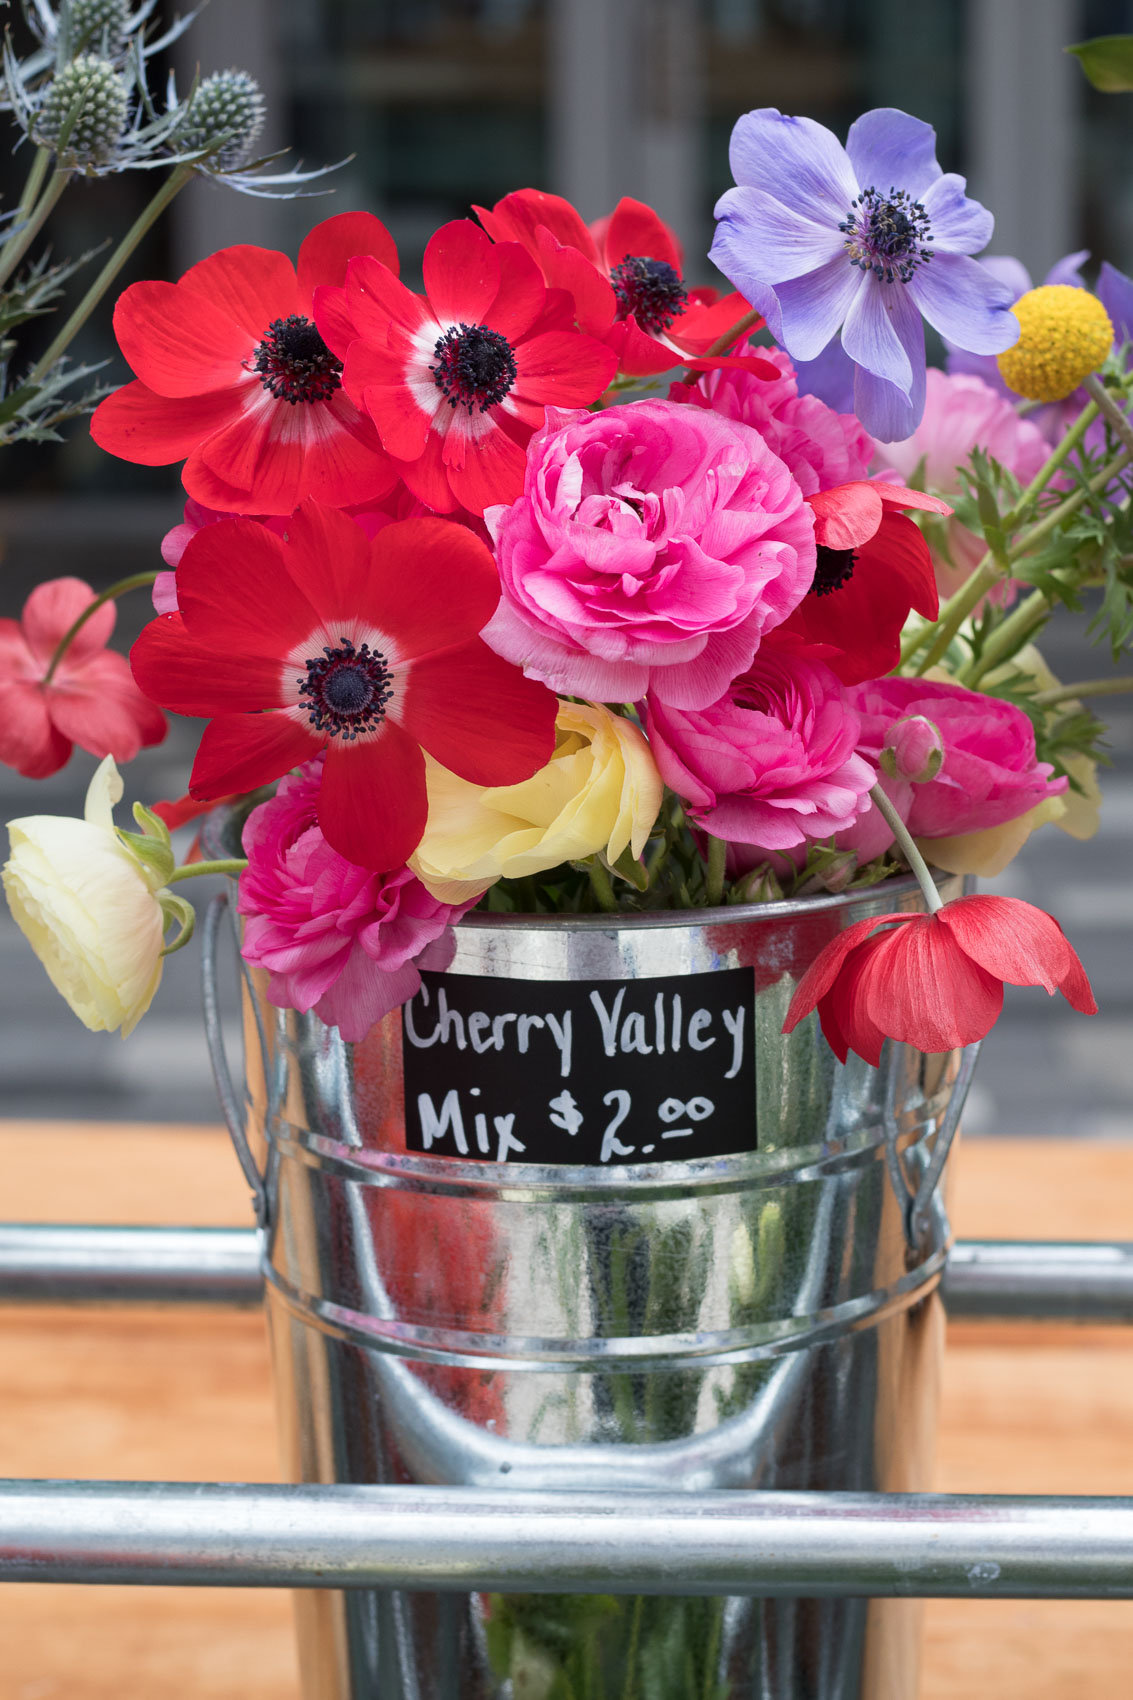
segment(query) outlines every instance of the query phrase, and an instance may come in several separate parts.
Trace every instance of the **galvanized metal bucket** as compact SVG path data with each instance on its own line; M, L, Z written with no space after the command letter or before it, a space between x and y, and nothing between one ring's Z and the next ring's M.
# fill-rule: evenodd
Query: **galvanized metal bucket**
M937 1182L974 1056L927 1057L890 1044L877 1071L854 1059L839 1066L812 1018L786 1040L779 1031L796 979L829 936L866 914L920 906L912 881L838 898L625 919L467 916L449 969L408 1012L395 1011L353 1046L314 1017L274 1009L257 974L245 975L246 1105L233 1100L211 999L213 1056L238 1145L263 1207L264 1263L285 1469L294 1481L578 1488L921 1490L930 1489L942 1334L938 1286L949 1239ZM297 1595L303 1693L310 1700L906 1700L916 1694L920 1619L916 1602L546 1596L534 1574L530 1597L359 1592ZM635 1146L617 1135L576 1163L563 1064L577 1115L586 1112L586 1071L628 1039L637 1083L668 1082L675 1038L688 1049L693 1005L709 1007L715 974L750 987L749 1045L701 1020L697 1048L733 1066L755 1115L716 1128L716 1154L694 1155L678 1141L713 1104L708 1089L652 1104L672 1144ZM526 1058L519 1062L519 1021L505 1015L493 1081L520 1080L524 1116L500 1151L492 1121L475 1115L471 1044L446 1058L440 1038L460 1037L453 1009L482 1002L488 1014L459 1028L494 1049L491 1011L503 996L528 1017ZM569 988L596 991L608 1025L574 1034L570 1062L542 1017ZM661 1029L609 1026L620 989L639 1007L655 986ZM559 1127L564 1160L547 1161L546 1123ZM541 1146L521 1135L541 1094ZM206 936L206 976L213 975L219 916ZM623 1110L618 1089L602 1095L612 1117ZM689 995L671 1004L676 975Z

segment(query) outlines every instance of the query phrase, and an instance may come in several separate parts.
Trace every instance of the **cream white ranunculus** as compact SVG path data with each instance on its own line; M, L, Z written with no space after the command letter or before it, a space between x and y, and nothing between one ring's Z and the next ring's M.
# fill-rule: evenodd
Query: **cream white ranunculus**
M485 788L469 783L427 758L428 822L410 867L433 894L444 902L462 901L501 878L522 878L601 851L614 863L627 847L639 858L660 809L663 786L647 742L635 724L599 705L561 700L556 722L556 749L550 761L527 781L509 786Z
M11 852L1 878L11 912L56 987L85 1026L92 1030L130 1033L150 1005L161 977L165 918L156 892L161 878L132 855L115 832L111 813L124 788L112 757L107 757L95 772L87 792L84 819L39 814L8 823Z

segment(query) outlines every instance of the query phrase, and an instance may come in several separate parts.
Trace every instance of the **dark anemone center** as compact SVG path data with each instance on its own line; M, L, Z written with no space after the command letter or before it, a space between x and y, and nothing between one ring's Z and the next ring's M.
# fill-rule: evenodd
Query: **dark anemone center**
M291 403L328 401L340 386L343 366L327 347L313 322L299 314L271 321L266 337L256 347L253 365L265 388L276 398Z
M687 307L688 296L679 273L668 263L647 257L629 256L611 270L611 279L618 306L617 318L624 319L632 314L643 331L654 336L668 329Z
M349 639L342 637L337 648L325 647L321 656L306 660L307 678L299 681L299 695L308 699L302 706L307 707L313 729L350 741L378 726L385 717L386 705L393 694L391 673L384 656L364 643L357 650Z
M913 199L907 191L891 187L886 195L871 187L862 191L852 203L848 217L837 226L845 235L844 247L851 264L874 274L885 282L908 282L918 267L932 258L930 221L922 203Z
M817 557L815 577L808 593L820 596L829 594L843 587L852 576L856 562L854 551L850 549L840 550L819 544L817 548Z
M449 328L436 342L434 351L436 363L429 368L436 384L452 407L465 406L469 414L478 409L481 413L503 401L516 381L517 367L512 346L502 334L483 325L471 326L461 323Z

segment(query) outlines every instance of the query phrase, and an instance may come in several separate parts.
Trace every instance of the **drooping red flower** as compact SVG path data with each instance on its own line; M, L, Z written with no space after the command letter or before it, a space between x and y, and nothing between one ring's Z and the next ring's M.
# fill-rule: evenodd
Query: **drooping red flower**
M572 302L565 293L547 288L537 266L521 245L495 244L470 220L458 220L441 227L428 242L423 259L424 296L410 292L386 265L363 257L347 267L345 288L318 290L314 308L319 331L344 364L343 383L348 395L368 413L408 488L434 511L448 513L458 504L478 516L487 506L514 501L522 491L527 441L544 424L546 407L582 408L597 399L616 374L616 358L604 344L575 330Z
M496 607L500 585L490 551L463 525L431 517L395 522L370 541L354 520L310 500L292 518L286 539L245 518L203 527L187 545L177 570L178 612L157 618L146 627L130 655L136 680L151 699L184 714L209 717L190 779L190 796L207 800L264 784L326 749L318 819L328 843L349 861L382 873L405 864L422 836L427 812L424 752L472 783L495 786L525 780L551 758L557 704L554 695L493 653L477 635Z
M850 1050L877 1067L885 1038L906 1042L925 1053L943 1052L983 1039L1002 1009L1004 983L1043 986L1051 996L1058 989L1079 1012L1093 1015L1098 1010L1084 968L1055 919L1021 900L981 894L955 899L933 915L889 914L864 919L850 926L823 949L797 986L783 1029L788 1034L816 1007L824 1035L842 1063Z
M536 259L548 284L571 293L580 327L613 347L622 373L637 376L655 374L698 359L750 310L746 299L734 291L721 298L715 289L686 287L682 247L674 231L648 205L624 196L613 212L588 227L574 207L561 196L526 188L507 195L491 209L473 208L495 242L518 242ZM714 365L744 364L758 370L765 363L747 355L739 362L727 356L709 362Z
M317 286L342 284L349 259L363 253L375 267L398 269L396 247L379 219L354 211L326 220L309 233L300 248L297 268L285 254L244 244L223 250L192 266L177 283L144 280L125 289L113 313L116 337L137 378L101 402L92 419L92 437L107 452L140 464L163 465L188 457L181 478L190 497L207 508L242 514L287 515L308 496L339 506L385 496L396 485L396 471L381 448L374 426L342 389L342 364L326 345L312 320L312 295Z
M26 601L20 621L0 619L0 761L28 778L44 778L64 767L75 744L101 759L111 754L117 762L131 761L142 747L160 743L166 734L166 718L134 683L125 657L107 649L117 616L112 600L97 610L77 633L48 684L45 679L58 644L96 594L88 584L78 578L66 577L40 583Z
M932 558L921 530L900 510L912 508L946 514L952 511L946 503L918 491L862 479L806 497L814 513L818 562L812 588L779 630L803 641L809 654L824 661L847 685L886 675L899 661L901 632L911 610L935 620L940 607Z

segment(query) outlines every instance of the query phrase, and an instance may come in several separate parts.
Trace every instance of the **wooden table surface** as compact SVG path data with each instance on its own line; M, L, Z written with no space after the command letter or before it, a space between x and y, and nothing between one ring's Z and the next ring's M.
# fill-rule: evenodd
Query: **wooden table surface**
M277 1480L267 1347L259 1313L0 1309L0 1476L263 1481ZM10 1585L0 1586L0 1700L299 1700L287 1595L279 1591ZM1125 1329L967 1324L949 1329L937 1488L948 1491L1133 1495L1133 1336ZM241 1225L249 1220L246 1192L224 1137L217 1129L0 1122L0 1217L10 1220ZM959 1601L928 1602L922 1700L1117 1700L1133 1691L1133 1603ZM968 1143L961 1152L952 1197L955 1228L962 1237L1133 1239L1133 1145L990 1141Z

